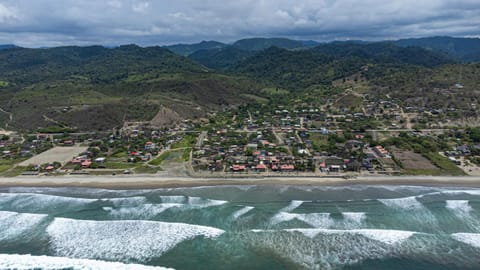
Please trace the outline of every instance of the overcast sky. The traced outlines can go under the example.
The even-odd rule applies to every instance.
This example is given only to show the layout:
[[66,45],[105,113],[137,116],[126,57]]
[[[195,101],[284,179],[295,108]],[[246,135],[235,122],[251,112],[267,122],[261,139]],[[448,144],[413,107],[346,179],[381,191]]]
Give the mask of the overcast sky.
[[480,33],[480,0],[230,0],[0,0],[0,44],[12,43],[29,47],[69,45],[87,45],[91,44],[114,45],[135,43],[141,45],[162,45],[182,42],[189,43],[204,40],[216,40],[228,42],[247,37],[284,37],[322,41],[354,39],[374,40],[441,35],[478,37]]

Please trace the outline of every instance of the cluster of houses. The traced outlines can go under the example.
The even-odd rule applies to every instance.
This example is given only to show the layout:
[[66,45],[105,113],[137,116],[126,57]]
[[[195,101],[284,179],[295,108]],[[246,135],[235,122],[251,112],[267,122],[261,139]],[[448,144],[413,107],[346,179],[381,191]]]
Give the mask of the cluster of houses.
[[[363,141],[364,134],[355,134],[354,139],[336,145],[338,151],[332,152],[317,152],[313,149],[312,141],[308,139],[308,132],[304,128],[290,131],[266,129],[249,135],[245,133],[228,134],[224,132],[209,133],[204,146],[195,150],[192,163],[197,170],[207,170],[215,172],[230,172],[234,173],[251,172],[259,173],[268,172],[277,172],[282,173],[301,172],[339,173],[350,171],[373,170],[378,158],[390,158],[388,151],[381,146],[367,147]],[[277,133],[278,138],[283,142],[278,145],[271,142],[273,132]],[[364,156],[359,156],[358,153],[364,153]],[[351,156],[355,151],[355,157]]]
[[480,144],[475,145],[471,146],[465,145],[458,145],[452,148],[454,149],[450,151],[445,151],[444,153],[449,159],[451,161],[458,165],[462,163],[461,162],[458,158],[472,156],[473,152],[477,152],[476,153],[480,152]]

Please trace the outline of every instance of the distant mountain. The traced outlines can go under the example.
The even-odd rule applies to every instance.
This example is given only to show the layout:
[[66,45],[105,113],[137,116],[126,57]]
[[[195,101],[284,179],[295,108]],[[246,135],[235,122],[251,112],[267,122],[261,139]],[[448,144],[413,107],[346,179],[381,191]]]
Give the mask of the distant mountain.
[[333,80],[342,78],[358,71],[364,62],[352,57],[345,57],[339,58],[325,55],[318,53],[313,50],[301,50],[295,51],[283,49],[275,47],[270,48],[260,52],[237,64],[229,70],[233,72],[251,77],[257,80],[263,80],[271,82],[282,88],[296,90],[300,90],[305,89],[313,85],[324,84],[328,84]]
[[264,50],[273,46],[276,47],[286,49],[294,49],[306,47],[306,46],[302,41],[298,41],[284,38],[251,38],[249,39],[243,39],[235,42],[231,45],[238,49],[246,51],[260,51]]
[[430,51],[417,47],[402,48],[390,43],[375,43],[363,44],[342,42],[325,44],[320,45],[312,49],[298,50],[289,50],[273,47],[262,51],[233,66],[228,69],[236,73],[249,76],[253,78],[273,82],[282,87],[289,89],[304,89],[317,84],[328,84],[333,81],[359,72],[364,65],[394,65],[402,67],[414,66],[427,67],[434,67],[446,64],[456,63],[455,61],[440,53]]
[[44,49],[24,49],[0,50],[0,80],[2,87],[0,94],[0,108],[11,113],[14,117],[10,118],[3,113],[0,114],[0,127],[8,123],[9,128],[28,130],[51,126],[72,128],[76,130],[107,130],[114,127],[121,127],[124,121],[147,121],[164,118],[159,113],[167,108],[183,118],[191,119],[205,116],[207,112],[223,107],[253,100],[241,95],[256,91],[255,84],[247,78],[233,75],[219,75],[187,58],[160,47],[151,47],[143,48],[132,44],[111,49],[100,46],[82,47],[63,47]]
[[251,51],[246,51],[238,49],[232,46],[228,46],[220,49],[200,50],[188,56],[189,58],[210,68],[223,70],[228,68],[240,62],[245,60],[256,53]]
[[416,46],[424,48],[429,50],[438,51],[446,53],[450,56],[464,62],[476,62],[480,61],[480,39],[476,38],[465,38],[443,37],[429,37],[425,38],[409,39],[404,39],[393,42],[399,46]]
[[428,67],[432,67],[455,62],[454,60],[443,53],[431,51],[418,47],[401,47],[389,42],[362,43],[354,42],[332,42],[334,43],[323,44],[316,47],[312,50],[322,54],[337,57],[356,57],[373,61],[377,63],[395,63],[415,65]]
[[201,41],[203,42],[192,44],[179,44],[167,46],[164,47],[175,53],[183,56],[187,56],[197,51],[202,50],[219,49],[224,47],[228,45],[225,44],[220,42],[214,41]]
[[11,44],[7,44],[1,45],[0,43],[0,50],[8,49],[19,48],[18,46]]
[[3,78],[18,85],[26,85],[37,82],[49,80],[58,80],[70,75],[84,76],[97,83],[109,83],[128,78],[131,74],[151,72],[159,73],[186,72],[201,72],[205,68],[184,57],[175,54],[166,49],[159,47],[150,47],[144,48],[134,45],[125,45],[112,49],[108,49],[101,46],[79,47],[74,46],[43,49],[26,49],[4,50],[0,51],[0,73]]
[[321,43],[316,41],[310,40],[301,40],[300,42],[306,47],[314,47],[320,45]]

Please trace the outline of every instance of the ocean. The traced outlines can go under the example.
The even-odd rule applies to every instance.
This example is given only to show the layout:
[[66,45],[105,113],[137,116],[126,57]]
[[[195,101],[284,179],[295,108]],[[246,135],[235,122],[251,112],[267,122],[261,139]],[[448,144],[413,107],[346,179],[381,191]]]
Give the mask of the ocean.
[[209,269],[352,269],[480,269],[480,189],[455,187],[373,186],[352,186],[328,187],[304,186],[227,186],[124,191],[78,188],[0,188],[0,269]]

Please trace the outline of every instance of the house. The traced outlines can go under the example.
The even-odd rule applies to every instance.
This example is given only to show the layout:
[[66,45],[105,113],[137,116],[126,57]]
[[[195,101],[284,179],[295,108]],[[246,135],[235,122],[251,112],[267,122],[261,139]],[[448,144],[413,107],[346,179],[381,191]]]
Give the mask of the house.
[[325,159],[324,163],[329,172],[339,172],[344,168],[345,164],[345,160],[337,157],[330,157],[326,159]]
[[91,160],[88,159],[84,161],[81,163],[81,165],[83,168],[87,168],[91,166],[92,163]]
[[231,170],[234,172],[241,172],[245,171],[246,167],[247,166],[243,165],[236,164],[232,166],[231,165]]
[[73,146],[74,145],[74,141],[72,140],[66,140],[63,142],[63,146]]
[[462,145],[464,146],[456,146],[454,150],[462,154],[463,155],[469,155],[471,154],[471,150],[470,149],[467,145]]
[[258,148],[258,144],[254,143],[251,143],[247,145],[247,149],[253,150],[257,150]]
[[290,172],[295,170],[295,166],[291,164],[284,164],[283,166],[282,164],[280,168],[282,172]]
[[256,167],[255,167],[258,172],[265,172],[267,168],[268,167],[264,164],[262,163],[258,163],[260,164],[256,165]]
[[107,160],[106,159],[105,157],[98,157],[100,158],[96,158],[95,161],[97,163],[103,163]]
[[379,145],[380,146],[375,146],[373,149],[378,156],[383,157],[388,157],[388,151],[381,146]]

